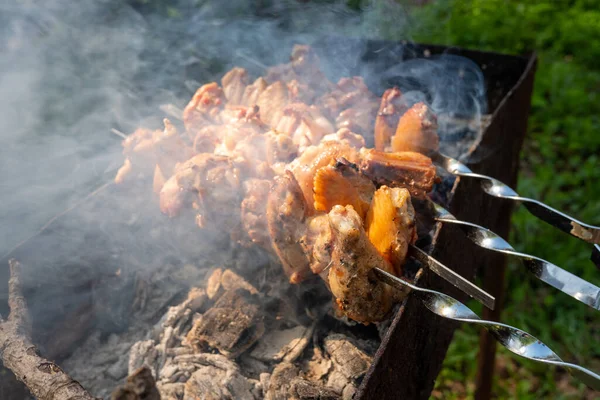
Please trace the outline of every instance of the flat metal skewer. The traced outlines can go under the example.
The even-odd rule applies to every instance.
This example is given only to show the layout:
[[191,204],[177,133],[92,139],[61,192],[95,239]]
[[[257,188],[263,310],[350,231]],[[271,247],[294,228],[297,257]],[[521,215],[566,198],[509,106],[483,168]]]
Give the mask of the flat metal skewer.
[[537,257],[518,252],[507,242],[500,236],[488,229],[479,225],[456,219],[450,212],[432,201],[430,202],[435,212],[435,220],[444,223],[454,224],[461,228],[472,242],[485,249],[510,255],[521,260],[528,270],[540,280],[585,304],[597,310],[600,310],[600,288],[585,280],[549,262]]
[[491,295],[443,264],[425,252],[414,245],[410,245],[409,250],[409,256],[413,257],[422,264],[426,266],[433,272],[453,285],[488,308],[492,310],[495,308],[495,298]]
[[591,388],[595,390],[600,390],[600,376],[592,371],[578,365],[565,362],[546,345],[528,333],[508,325],[497,322],[483,320],[469,308],[454,298],[443,293],[419,287],[401,279],[378,268],[373,269],[380,280],[400,290],[406,287],[411,288],[428,310],[441,317],[461,322],[480,325],[487,329],[496,340],[511,352],[525,358],[543,363],[562,367],[568,370],[575,376]]
[[505,184],[491,177],[484,175],[475,173],[464,164],[455,159],[440,153],[435,153],[430,155],[433,161],[450,173],[457,176],[473,178],[481,180],[482,189],[488,194],[495,197],[511,200],[523,204],[531,214],[553,226],[581,240],[594,244],[600,244],[600,227],[587,224],[565,214],[541,202],[534,199],[519,196],[514,190]]

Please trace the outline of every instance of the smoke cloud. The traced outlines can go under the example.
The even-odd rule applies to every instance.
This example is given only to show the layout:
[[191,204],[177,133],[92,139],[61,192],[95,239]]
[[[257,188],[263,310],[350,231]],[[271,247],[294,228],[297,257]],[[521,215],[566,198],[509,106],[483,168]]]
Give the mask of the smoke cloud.
[[[54,0],[16,0],[0,4],[0,175],[0,255],[5,255],[16,245],[33,234],[57,213],[74,206],[100,185],[111,180],[122,161],[120,138],[110,133],[112,128],[129,134],[138,126],[161,129],[161,104],[171,103],[183,108],[199,84],[219,79],[232,66],[243,66],[256,76],[263,67],[287,61],[293,45],[297,43],[313,44],[328,36],[411,39],[405,36],[408,24],[405,10],[394,2],[375,2],[357,11],[341,1],[208,1],[106,0],[84,1]],[[208,256],[197,249],[198,233],[182,241],[183,234],[148,247],[147,242],[157,226],[170,223],[156,214],[157,206],[143,200],[129,205],[122,193],[116,193],[110,198],[93,198],[70,213],[55,226],[20,249],[21,261],[35,270],[30,286],[38,286],[42,283],[57,287],[38,302],[69,290],[74,293],[70,302],[75,304],[88,295],[89,288],[64,287],[64,283],[77,274],[98,274],[108,259],[119,260],[125,253],[142,268],[163,262],[166,249],[195,249],[198,257],[222,257],[217,250]],[[402,63],[386,71],[373,71],[347,52],[361,48],[332,47],[325,52],[328,56],[323,63],[326,75],[337,76],[346,68],[368,76],[376,73],[400,86],[409,101],[427,101],[439,115],[462,116],[477,120],[485,111],[482,74],[471,62],[451,56]],[[5,288],[6,276],[0,276],[0,288]]]

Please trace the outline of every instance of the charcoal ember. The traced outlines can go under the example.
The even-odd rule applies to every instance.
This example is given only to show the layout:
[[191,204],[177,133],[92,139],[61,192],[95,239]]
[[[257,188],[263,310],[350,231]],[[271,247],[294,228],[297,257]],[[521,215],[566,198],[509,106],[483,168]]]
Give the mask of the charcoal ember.
[[245,399],[252,400],[256,399],[253,393],[254,386],[236,370],[225,370],[212,366],[203,366],[193,373],[185,385],[183,400],[191,399],[238,399],[243,400]]
[[304,350],[310,341],[312,334],[313,327],[309,327],[297,326],[289,329],[275,330],[270,332],[261,338],[257,345],[251,352],[251,356],[262,361],[274,361],[278,362],[284,359],[287,361],[294,361]]
[[223,270],[217,267],[209,277],[207,281],[207,287],[206,291],[209,299],[217,299],[226,291],[236,289],[243,289],[252,294],[258,294],[257,289],[236,273],[228,269]]
[[301,378],[296,378],[291,382],[290,394],[290,399],[295,400],[337,400],[341,399],[340,395],[333,390],[326,387],[318,383],[309,381]]
[[237,360],[242,371],[244,371],[245,375],[251,377],[258,377],[262,374],[270,371],[271,367],[267,363],[257,359],[245,353],[240,356]]
[[194,325],[186,337],[187,342],[197,352],[201,352],[208,347],[215,348],[222,354],[233,359],[248,349],[263,335],[265,330],[264,317],[260,309],[257,296],[243,289],[227,290],[217,301]]
[[312,355],[309,359],[305,359],[302,366],[303,371],[305,371],[305,377],[312,381],[321,381],[332,369],[333,364],[331,360],[324,354],[320,348],[316,343],[316,338],[313,338],[313,342]]
[[184,395],[185,385],[184,383],[168,383],[159,385],[159,389],[160,395],[162,400],[178,400],[182,399]]
[[282,362],[275,367],[270,377],[267,391],[265,396],[265,400],[288,400],[292,380],[298,376],[300,372],[296,366],[288,362]]
[[345,335],[341,334],[331,334],[325,338],[324,343],[325,350],[330,356],[334,364],[334,368],[349,379],[358,379],[364,375],[372,363],[372,357],[367,354],[357,346],[356,341]]
[[207,295],[206,291],[200,288],[192,288],[188,293],[188,295],[185,301],[176,306],[170,307],[167,312],[156,325],[154,329],[153,337],[158,341],[164,331],[168,328],[173,328],[173,334],[178,335],[182,334],[194,313],[201,309],[207,300]]
[[128,371],[130,375],[143,366],[148,366],[154,372],[156,372],[157,368],[156,364],[158,356],[157,350],[155,348],[156,343],[152,340],[147,340],[134,343],[130,350],[129,355]]

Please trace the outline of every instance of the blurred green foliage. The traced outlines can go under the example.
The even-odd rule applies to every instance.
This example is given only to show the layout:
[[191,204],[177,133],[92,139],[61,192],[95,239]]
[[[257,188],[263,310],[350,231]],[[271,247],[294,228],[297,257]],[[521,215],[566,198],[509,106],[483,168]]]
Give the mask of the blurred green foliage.
[[[535,49],[539,57],[528,134],[522,153],[518,192],[523,195],[534,197],[590,223],[600,223],[600,67],[600,2],[592,0],[519,1],[501,0],[442,0],[411,8],[411,34],[414,41],[459,46],[520,55]],[[579,362],[598,371],[600,364],[600,322],[595,312],[537,281],[524,271],[520,264],[511,264],[508,271],[507,298],[503,320],[528,331],[546,343],[565,359]],[[539,256],[593,282],[598,282],[598,273],[589,260],[591,247],[548,226],[520,208],[514,214],[511,242],[521,251]],[[518,359],[502,349],[499,354],[501,361],[505,358],[512,368],[502,368],[495,384],[495,394],[500,398],[536,399],[541,398],[582,398],[586,395],[584,386],[573,379],[567,378],[568,391],[558,382],[560,373],[556,370]],[[478,340],[478,331],[466,328],[457,333],[437,383],[442,398],[472,398],[474,388],[472,384],[475,374],[475,356]],[[459,393],[453,389],[452,382],[464,382],[465,392]]]

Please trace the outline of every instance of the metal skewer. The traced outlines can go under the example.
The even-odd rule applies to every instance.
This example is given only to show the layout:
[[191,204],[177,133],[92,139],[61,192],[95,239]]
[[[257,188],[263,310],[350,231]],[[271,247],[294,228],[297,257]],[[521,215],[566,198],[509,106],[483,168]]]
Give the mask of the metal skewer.
[[565,362],[546,345],[528,333],[508,325],[497,322],[483,320],[470,309],[460,302],[452,297],[437,291],[427,289],[414,285],[384,271],[378,268],[374,268],[377,277],[386,283],[398,289],[402,289],[407,286],[411,288],[415,294],[430,311],[441,317],[482,326],[492,334],[496,340],[513,353],[528,359],[548,364],[562,367],[568,370],[579,379],[594,390],[600,390],[600,375],[578,365]]
[[501,237],[488,229],[478,225],[456,219],[450,212],[432,201],[431,202],[436,214],[435,219],[440,222],[454,224],[460,227],[471,241],[482,248],[506,254],[520,259],[530,272],[542,281],[565,293],[583,303],[597,310],[600,310],[600,288],[583,279],[580,278],[549,262],[537,257],[518,252],[507,242]]
[[587,224],[577,220],[539,201],[529,198],[520,196],[511,188],[505,184],[489,176],[474,173],[467,166],[455,159],[439,153],[436,153],[431,155],[433,161],[455,176],[474,178],[481,180],[481,185],[484,191],[488,194],[495,197],[512,200],[521,203],[527,208],[530,213],[560,230],[589,243],[596,244],[600,244],[600,227]]
[[464,278],[432,257],[428,254],[414,245],[410,245],[409,250],[409,255],[428,267],[432,271],[468,295],[481,303],[488,308],[492,310],[495,308],[495,298],[468,280]]

